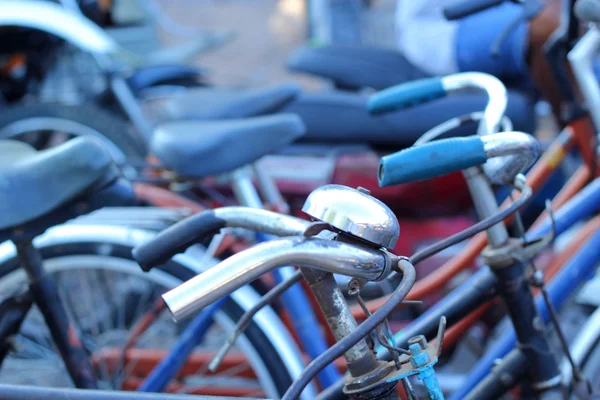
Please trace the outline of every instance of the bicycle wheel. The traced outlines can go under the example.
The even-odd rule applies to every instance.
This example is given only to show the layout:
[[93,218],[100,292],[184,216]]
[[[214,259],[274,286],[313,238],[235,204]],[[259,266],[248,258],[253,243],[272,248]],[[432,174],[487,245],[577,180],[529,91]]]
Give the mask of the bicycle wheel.
[[117,163],[124,163],[126,159],[133,161],[142,161],[146,153],[145,144],[135,137],[131,127],[122,119],[91,104],[76,106],[70,106],[59,104],[33,104],[29,105],[19,105],[5,109],[0,112],[0,139],[14,139],[25,140],[46,146],[51,139],[59,134],[67,137],[62,140],[75,136],[91,136],[100,139],[105,145]]
[[[130,257],[131,247],[85,240],[41,248],[46,271],[55,278],[65,306],[82,333],[82,341],[91,355],[99,380],[99,387],[105,389],[135,389],[172,344],[183,327],[173,323],[167,312],[163,313],[155,323],[139,337],[134,348],[123,358],[121,351],[136,320],[147,312],[161,293],[192,277],[195,272],[174,260],[166,267],[145,274]],[[229,300],[215,318],[215,322],[176,379],[172,380],[167,390],[195,394],[278,398],[292,382],[292,372],[269,336],[254,322],[240,339],[221,372],[213,375],[207,373],[207,363],[226,338],[243,312],[242,307],[235,300]],[[15,341],[15,350],[5,359],[0,375],[0,382],[49,386],[70,386],[71,382],[59,356],[52,346],[50,336],[40,312],[34,307],[27,316]],[[26,277],[14,257],[0,261],[0,292],[26,284]],[[81,231],[82,225],[76,225],[71,232]]]

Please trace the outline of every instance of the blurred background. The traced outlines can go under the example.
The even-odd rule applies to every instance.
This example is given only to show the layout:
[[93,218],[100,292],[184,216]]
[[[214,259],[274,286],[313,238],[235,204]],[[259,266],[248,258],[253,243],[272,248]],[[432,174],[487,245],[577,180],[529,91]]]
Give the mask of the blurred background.
[[[340,44],[353,45],[363,44],[381,47],[394,48],[394,14],[396,2],[392,0],[331,0],[327,1],[301,0],[186,0],[178,1],[152,0],[163,9],[166,14],[182,25],[200,27],[212,32],[228,31],[235,34],[233,40],[216,51],[206,52],[196,61],[210,70],[214,82],[220,84],[262,86],[296,79],[307,88],[317,87],[321,81],[307,76],[292,76],[285,66],[290,52],[304,44],[309,37],[311,22],[326,29],[316,10],[310,16],[309,7],[317,8],[325,4],[333,8],[334,20],[335,37],[330,39]],[[169,46],[183,39],[160,29],[158,39]],[[140,0],[120,0],[139,10]],[[129,28],[117,34],[125,40],[133,40],[133,35],[124,34]]]

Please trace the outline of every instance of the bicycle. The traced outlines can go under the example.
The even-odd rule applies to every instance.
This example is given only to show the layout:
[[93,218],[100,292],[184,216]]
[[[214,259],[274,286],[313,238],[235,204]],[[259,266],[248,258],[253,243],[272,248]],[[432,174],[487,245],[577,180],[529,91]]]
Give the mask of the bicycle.
[[[303,209],[314,218],[315,223],[305,230],[305,237],[294,237],[260,245],[232,257],[210,270],[165,295],[164,299],[175,318],[179,319],[191,314],[196,310],[201,309],[217,299],[254,279],[260,274],[276,266],[296,263],[305,268],[309,267],[350,274],[356,278],[369,280],[382,278],[385,263],[373,261],[364,254],[357,254],[356,248],[346,248],[348,242],[359,248],[371,243],[381,249],[390,247],[389,239],[398,227],[387,219],[370,225],[358,222],[366,219],[364,214],[348,216],[347,211],[359,204],[366,205],[361,196],[368,197],[363,193],[351,194],[352,190],[336,187],[326,187],[312,194],[313,198],[309,198]],[[161,263],[173,253],[187,247],[182,240],[198,239],[208,231],[215,229],[215,225],[206,223],[206,214],[203,223],[199,216],[193,217],[196,222],[180,223],[175,225],[159,235],[156,241],[136,249],[135,255],[144,267]],[[327,299],[332,299],[331,285],[324,284],[330,291],[317,295],[324,312],[329,311],[333,330],[338,334],[339,344],[343,343],[348,346],[334,346],[336,352],[327,351],[327,355],[319,358],[309,365],[299,382],[309,382],[318,368],[328,363],[346,351],[367,333],[382,321],[380,320],[361,330],[361,335],[355,334],[356,325],[345,331],[341,330],[340,325],[345,326],[347,307],[340,310],[327,306]],[[440,147],[447,150],[449,142],[457,145],[455,154],[465,154],[465,150],[475,143],[485,142],[486,135],[483,140],[477,137],[467,139],[470,143],[453,140],[444,140],[405,150],[400,154],[392,155],[387,161],[382,161],[393,173],[398,171],[393,165],[404,165],[416,152],[434,154]],[[512,143],[506,136],[496,142],[497,149],[492,148],[493,139],[488,142],[490,154],[504,155],[515,151],[515,147],[506,152]],[[454,160],[447,165],[443,161],[435,162],[435,166],[428,170],[429,175],[460,169],[461,165]],[[498,222],[523,204],[532,193],[520,182],[521,188],[526,192],[508,212],[501,215],[493,215]],[[323,230],[328,230],[344,237],[340,242],[329,242],[319,238],[318,233]],[[263,216],[262,223],[253,224],[254,228],[260,231],[271,229],[270,233],[276,233],[274,224],[270,221],[265,222]],[[403,177],[394,179],[412,179],[418,173],[426,174],[421,166],[421,170],[408,168]],[[302,384],[294,383],[289,399],[298,395]],[[370,210],[369,215],[385,215],[389,217],[390,213]],[[466,160],[461,164],[479,164],[483,158],[476,160]],[[532,320],[525,318],[515,323],[529,324]],[[494,226],[494,220],[489,221],[489,216],[483,220],[490,226]],[[352,236],[363,239],[359,244],[352,242]],[[413,275],[408,275],[408,285],[412,285]],[[345,335],[352,335],[353,341],[343,339]],[[401,298],[409,291],[401,284],[401,291],[405,290]],[[523,301],[522,297],[514,297],[513,302]],[[526,148],[532,145],[521,142],[521,146]],[[363,357],[368,357],[364,352],[355,351]],[[376,242],[367,238],[379,238],[381,242]],[[510,268],[504,268],[500,273],[507,273]],[[328,262],[328,256],[337,262],[332,263]],[[525,290],[527,284],[523,283],[520,290]],[[517,268],[523,269],[523,264],[516,264]],[[494,284],[503,285],[498,278]],[[366,343],[361,343],[358,348],[366,347]],[[257,212],[248,209],[248,215]],[[444,245],[434,246],[438,251]],[[342,227],[342,221],[350,221]],[[427,254],[432,250],[428,249],[422,253]],[[327,193],[335,195],[327,198]],[[361,381],[354,373],[356,381]],[[225,208],[221,215],[227,214]],[[174,250],[175,242],[179,248]],[[389,382],[389,378],[380,382]],[[479,156],[485,158],[480,151]],[[338,210],[332,214],[330,210]],[[351,357],[349,361],[357,361]],[[382,203],[376,203],[380,208]],[[505,146],[502,153],[501,146]],[[468,234],[474,234],[473,230]]]
[[[70,385],[68,376],[63,375],[63,359],[76,387],[113,386],[120,379],[118,374],[108,374],[111,368],[119,370],[118,365],[110,366],[103,361],[111,357],[102,353],[119,341],[119,329],[126,332],[134,320],[150,305],[145,303],[164,291],[196,275],[205,265],[189,257],[177,258],[164,267],[148,275],[140,273],[139,268],[131,259],[131,249],[151,235],[148,226],[158,229],[180,218],[171,211],[127,209],[125,217],[116,210],[108,209],[42,232],[50,227],[100,207],[120,205],[133,201],[134,195],[130,185],[120,180],[110,157],[100,144],[81,137],[58,147],[39,152],[20,142],[2,142],[3,182],[11,182],[5,193],[5,201],[15,195],[20,203],[3,201],[2,239],[18,241],[17,250],[9,241],[0,245],[0,291],[3,295],[0,305],[2,323],[1,342],[3,365],[1,377],[4,381],[45,383],[52,385]],[[300,357],[291,340],[281,333],[285,330],[275,313],[267,310],[252,326],[239,348],[236,365],[247,364],[245,371],[231,372],[230,380],[240,373],[249,384],[254,380],[258,383],[249,386],[255,395],[263,390],[270,396],[275,396],[288,385],[301,368]],[[216,315],[209,335],[216,338],[231,329],[238,317],[253,304],[258,295],[249,287],[232,296]],[[166,320],[140,340],[139,344],[157,349],[151,337],[162,331],[163,347],[178,331]],[[20,268],[21,263],[27,268],[41,287],[26,289],[27,277]],[[42,196],[28,200],[28,188],[34,185],[44,191]],[[70,343],[78,334],[82,335],[76,347]],[[56,342],[60,353],[54,354],[52,342]],[[44,328],[44,320],[48,320],[49,331]],[[47,306],[44,302],[47,296],[52,296]],[[41,306],[30,311],[32,303]],[[36,236],[34,248],[30,242]],[[63,177],[71,178],[61,183]],[[61,190],[52,192],[54,186]]]
[[[590,191],[586,193],[589,195],[589,193],[593,193],[593,191],[591,188]],[[588,200],[589,202],[589,199]]]
[[[331,272],[342,272],[359,279],[374,280],[385,276],[385,256],[376,262],[371,254],[358,253],[356,248],[368,248],[367,242],[379,249],[389,248],[398,226],[389,220],[390,212],[374,211],[365,207],[364,197],[369,198],[367,194],[345,188],[325,187],[309,197],[304,209],[316,221],[304,231],[304,237],[294,237],[260,245],[234,256],[165,295],[164,300],[176,319],[184,318],[276,266],[296,263],[305,268],[316,268]],[[513,183],[524,193],[509,209],[499,214],[489,205],[492,201],[487,183],[476,169],[470,170],[469,179],[478,180],[479,185],[473,185],[474,197],[488,207],[489,214],[484,214],[477,228],[424,250],[419,256],[412,256],[415,262],[486,226],[492,243],[488,255],[492,270],[484,270],[464,287],[472,287],[475,281],[486,287],[475,297],[489,296],[489,289],[498,285],[498,292],[506,302],[522,343],[534,343],[538,346],[547,346],[539,331],[531,327],[537,313],[526,279],[516,279],[520,283],[514,288],[514,278],[523,275],[528,258],[536,253],[533,249],[514,247],[518,241],[509,241],[507,232],[497,223],[523,205],[532,194],[521,176]],[[421,179],[481,164],[489,157],[513,154],[512,161],[519,160],[516,167],[511,163],[492,164],[486,171],[499,182],[506,183],[510,174],[526,168],[536,153],[536,143],[519,133],[501,133],[490,136],[441,140],[402,151],[382,160],[380,178],[382,184],[392,184],[411,179]],[[414,280],[414,271],[404,265],[405,279],[397,290],[400,294],[386,304],[385,312],[376,311],[377,319],[370,317],[358,328],[349,321],[347,303],[338,308],[326,305],[333,299],[340,304],[331,283],[322,283],[328,289],[316,294],[323,311],[328,314],[331,326],[339,341],[333,348],[311,363],[300,379],[294,383],[285,398],[295,398],[319,369],[356,345],[346,356],[352,376],[358,385],[373,375],[352,371],[352,364],[360,371],[358,360],[370,358],[367,343],[362,341],[406,295]],[[155,241],[136,249],[135,256],[145,268],[161,262],[186,247],[186,241],[198,240],[206,233],[227,225],[226,219],[216,224],[205,214],[173,226],[159,235]],[[384,379],[378,376],[380,387],[368,386],[362,389],[389,392],[391,380],[422,373],[423,378],[431,378],[430,369],[436,361],[439,348],[424,344],[423,339],[414,339],[410,344],[413,358],[420,350],[428,351],[431,363],[414,366],[412,370]],[[538,357],[538,368],[532,368],[538,379],[552,382],[545,387],[539,385],[536,389],[557,393],[558,369],[548,347],[546,351],[530,353],[530,358]],[[591,252],[586,263],[569,263],[561,273],[568,274],[570,269],[593,269],[600,255],[593,245],[582,248],[581,252]],[[494,373],[482,384],[488,398],[496,398],[505,388],[498,374]],[[260,222],[245,222],[257,230],[281,234],[281,227],[263,218]],[[407,98],[429,97],[432,93],[432,81],[418,90],[405,94]],[[598,183],[581,194],[588,202],[598,197]],[[430,396],[440,396],[439,387],[431,380],[424,379]],[[572,291],[578,282],[573,282],[566,287],[549,286],[550,298],[561,290]],[[518,354],[531,348],[525,345],[525,350],[515,349],[509,361],[523,364],[526,359]],[[399,94],[387,92],[377,97],[385,103],[397,102]],[[348,216],[349,210],[356,209],[358,203],[371,212]],[[384,367],[370,363],[374,375],[390,373]],[[415,154],[429,160],[432,165],[414,164]],[[366,223],[365,214],[381,217],[372,226]],[[450,157],[431,158],[441,150],[451,152]],[[357,394],[351,385],[346,380],[346,393]],[[503,373],[522,371],[511,364]],[[227,215],[226,209],[214,211],[215,215]],[[333,234],[341,237],[340,241],[330,241]],[[332,232],[321,238],[317,235],[324,231]],[[327,282],[328,276],[312,282]],[[564,226],[563,216],[555,218]],[[303,271],[310,283],[312,275]],[[522,254],[525,258],[512,257],[516,253]],[[493,244],[508,246],[501,250]],[[437,80],[436,91],[443,86]],[[455,311],[449,314],[452,319],[456,318]],[[394,344],[390,351],[399,351]],[[247,210],[249,216],[257,211]],[[374,102],[374,107],[385,107]],[[527,241],[535,246],[536,240]],[[518,152],[528,149],[524,155]],[[347,248],[347,243],[356,246]],[[582,281],[586,275],[579,275]],[[377,207],[385,207],[376,202]]]

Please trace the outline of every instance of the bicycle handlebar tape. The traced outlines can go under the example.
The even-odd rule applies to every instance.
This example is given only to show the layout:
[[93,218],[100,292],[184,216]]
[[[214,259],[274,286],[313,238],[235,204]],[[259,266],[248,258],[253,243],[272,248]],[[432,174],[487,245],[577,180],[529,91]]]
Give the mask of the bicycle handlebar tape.
[[134,248],[132,253],[134,258],[140,265],[144,271],[148,271],[152,268],[163,264],[175,255],[181,253],[194,244],[210,235],[217,233],[226,226],[226,221],[217,217],[213,210],[207,210],[180,221],[161,232],[151,240],[141,245]]
[[446,93],[440,77],[419,80],[391,87],[376,93],[369,98],[367,104],[368,109],[371,114],[380,114],[401,109],[407,108],[439,98],[444,97]]
[[450,21],[455,20],[461,19],[476,13],[483,11],[487,9],[502,4],[505,0],[465,0],[457,4],[444,8],[443,12],[446,19]]
[[380,160],[378,172],[379,186],[384,187],[409,182],[433,178],[485,163],[487,158],[481,138],[477,136],[444,139],[408,148],[392,154],[385,156]]

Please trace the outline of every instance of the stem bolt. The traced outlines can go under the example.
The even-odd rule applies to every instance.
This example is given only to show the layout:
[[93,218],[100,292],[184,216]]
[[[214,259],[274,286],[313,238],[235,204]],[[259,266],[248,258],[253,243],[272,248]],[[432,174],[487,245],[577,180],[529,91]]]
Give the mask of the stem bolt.
[[413,344],[418,344],[421,349],[424,350],[425,350],[427,346],[427,342],[424,336],[425,335],[417,335],[419,336],[415,336],[408,340],[409,347]]

